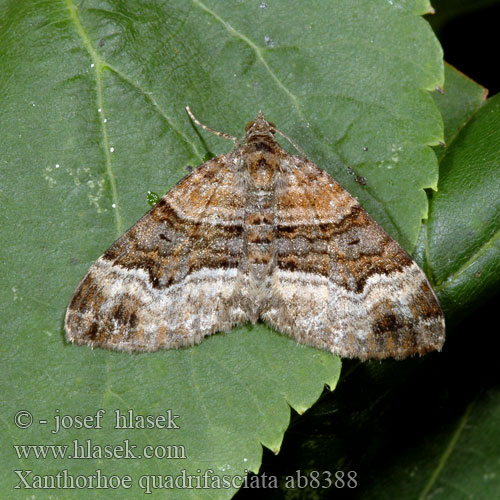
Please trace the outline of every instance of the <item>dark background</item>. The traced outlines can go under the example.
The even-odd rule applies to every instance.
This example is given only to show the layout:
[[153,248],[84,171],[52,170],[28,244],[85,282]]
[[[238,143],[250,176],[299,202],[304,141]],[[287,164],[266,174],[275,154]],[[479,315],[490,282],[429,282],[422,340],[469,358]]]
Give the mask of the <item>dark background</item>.
[[500,90],[499,66],[500,44],[500,2],[491,0],[431,0],[436,13],[426,17],[433,28],[443,47],[445,60],[450,64],[489,90],[490,97]]
[[[337,490],[308,489],[289,491],[282,489],[261,489],[258,493],[259,498],[274,499],[356,499],[379,498],[385,481],[390,482],[392,473],[419,454],[409,450],[422,450],[422,461],[434,441],[464,414],[468,405],[492,389],[500,387],[500,371],[497,366],[500,349],[500,336],[491,332],[498,332],[497,310],[500,302],[497,295],[471,313],[464,321],[447,332],[447,339],[443,352],[406,360],[404,364],[394,361],[360,363],[344,359],[342,375],[335,392],[325,391],[317,404],[301,417],[294,413],[280,452],[276,457],[265,448],[260,474],[282,478],[297,471],[356,470],[359,480],[358,488]],[[435,14],[426,16],[443,46],[446,62],[488,89],[490,97],[500,91],[500,79],[498,75],[500,40],[500,1],[433,0]],[[243,500],[256,497],[255,489],[239,490],[235,498]]]

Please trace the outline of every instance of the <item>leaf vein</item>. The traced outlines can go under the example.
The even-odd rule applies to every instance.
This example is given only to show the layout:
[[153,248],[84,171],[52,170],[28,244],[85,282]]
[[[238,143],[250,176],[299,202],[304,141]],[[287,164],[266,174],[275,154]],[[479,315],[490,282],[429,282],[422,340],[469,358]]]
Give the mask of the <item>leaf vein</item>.
[[440,291],[447,288],[455,280],[468,270],[472,266],[479,261],[480,258],[491,248],[495,245],[496,241],[500,239],[500,230],[495,232],[491,238],[486,242],[480,246],[478,250],[472,254],[470,258],[446,279],[445,281],[435,288],[436,291]]
[[263,56],[261,48],[245,35],[237,30],[225,20],[220,17],[217,13],[210,9],[198,0],[193,0],[193,3],[212,16],[223,25],[230,34],[246,43],[255,53],[259,61],[264,67],[274,81],[278,86],[292,101],[295,108],[303,120],[306,120],[300,108],[297,97],[289,90],[277,76]]
[[465,427],[470,414],[475,404],[476,400],[475,398],[467,407],[459,422],[457,427],[442,455],[437,466],[428,481],[423,490],[419,496],[419,500],[425,500],[433,486],[434,486],[439,476],[451,455]]
[[82,40],[84,46],[92,59],[96,80],[96,95],[97,105],[100,110],[101,131],[103,140],[106,173],[108,177],[111,191],[112,204],[114,208],[116,231],[118,237],[123,233],[123,223],[119,207],[116,180],[112,169],[111,154],[108,132],[105,120],[102,79],[101,75],[102,71],[103,62],[93,46],[79,16],[78,9],[73,0],[66,0],[66,4],[69,12],[71,21],[74,23],[78,34]]
[[184,142],[190,146],[193,151],[198,157],[202,158],[204,154],[199,151],[194,142],[190,140],[188,136],[178,127],[174,125],[174,121],[172,119],[158,103],[153,96],[153,93],[144,89],[136,82],[132,81],[129,77],[114,66],[102,60],[102,65],[107,67],[111,71],[130,86],[139,91],[155,110]]

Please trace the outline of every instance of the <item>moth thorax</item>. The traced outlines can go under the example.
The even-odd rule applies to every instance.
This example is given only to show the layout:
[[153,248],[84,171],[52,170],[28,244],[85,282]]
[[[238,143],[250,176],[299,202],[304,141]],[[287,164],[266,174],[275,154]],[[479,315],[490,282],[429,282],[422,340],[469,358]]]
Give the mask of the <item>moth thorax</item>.
[[247,167],[250,178],[255,186],[260,189],[272,189],[274,175],[276,171],[276,161],[269,153],[262,151],[255,151],[249,154],[247,163]]

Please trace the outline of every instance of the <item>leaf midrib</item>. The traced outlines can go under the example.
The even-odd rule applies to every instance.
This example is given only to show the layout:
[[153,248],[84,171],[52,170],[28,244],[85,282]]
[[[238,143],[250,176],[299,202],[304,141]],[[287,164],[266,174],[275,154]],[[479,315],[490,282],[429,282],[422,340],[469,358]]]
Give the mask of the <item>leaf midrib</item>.
[[68,9],[70,16],[83,43],[92,60],[96,81],[96,97],[97,105],[100,110],[101,134],[102,132],[106,172],[109,179],[112,200],[114,208],[114,212],[116,235],[118,238],[123,232],[123,222],[119,207],[116,180],[112,168],[110,145],[106,123],[106,117],[103,98],[101,73],[102,73],[103,62],[95,50],[85,29],[82,23],[76,6],[73,0],[66,0],[66,5]]

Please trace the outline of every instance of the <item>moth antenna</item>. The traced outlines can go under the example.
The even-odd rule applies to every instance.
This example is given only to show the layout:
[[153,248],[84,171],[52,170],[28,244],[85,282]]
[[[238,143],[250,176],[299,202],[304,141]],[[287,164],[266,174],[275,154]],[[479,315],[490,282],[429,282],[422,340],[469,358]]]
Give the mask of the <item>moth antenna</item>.
[[276,133],[277,133],[284,138],[289,141],[289,142],[299,153],[305,157],[307,156],[305,152],[289,137],[279,130],[277,129],[275,129]]
[[235,137],[229,134],[215,130],[205,125],[198,120],[191,111],[189,106],[186,106],[186,110],[188,114],[192,121],[205,130],[214,134],[220,137],[233,141],[237,147],[241,146],[239,140]]

